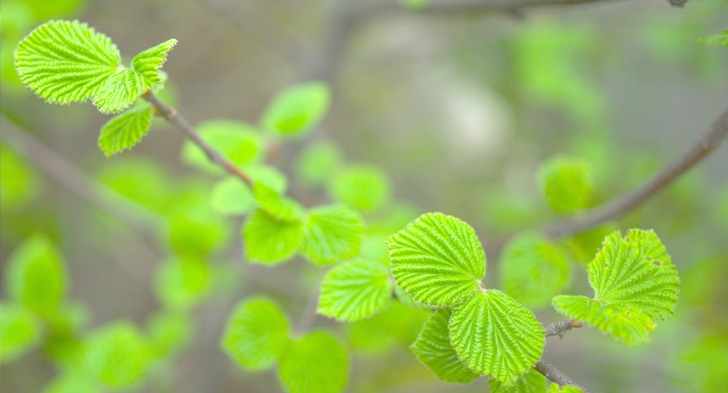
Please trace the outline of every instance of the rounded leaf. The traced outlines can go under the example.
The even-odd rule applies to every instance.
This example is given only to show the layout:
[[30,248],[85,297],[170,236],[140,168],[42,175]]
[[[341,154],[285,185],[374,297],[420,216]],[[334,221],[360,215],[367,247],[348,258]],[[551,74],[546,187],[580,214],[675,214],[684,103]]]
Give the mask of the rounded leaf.
[[260,208],[258,211],[249,218],[243,229],[243,236],[245,241],[246,253],[247,257],[253,262],[260,262],[270,264],[275,264],[283,262],[292,256],[297,251],[304,239],[303,224],[299,221],[284,221],[276,219]]
[[389,197],[391,185],[389,179],[386,174],[379,169],[375,167],[363,165],[353,165],[345,168],[337,172],[333,177],[329,185],[329,189],[332,199],[345,203],[359,210],[366,211],[374,210],[382,206]]
[[389,278],[387,268],[378,262],[362,259],[354,261],[346,262],[333,268],[328,272],[322,281],[318,307],[318,312],[327,316],[346,321],[358,320],[375,314],[383,310],[390,302],[392,291],[392,285]]
[[539,173],[544,195],[551,209],[558,213],[568,214],[587,207],[593,190],[593,180],[590,167],[587,162],[575,157],[559,156],[546,161],[541,167]]
[[343,391],[347,385],[348,373],[348,355],[346,349],[328,332],[318,331],[307,334],[302,340],[291,340],[280,358],[279,375],[284,387],[291,393],[337,393]]
[[309,211],[308,218],[304,225],[304,241],[301,247],[300,251],[312,261],[319,264],[330,264],[358,255],[362,239],[363,225],[362,220],[357,212],[343,205],[335,205],[315,208]]
[[141,141],[142,137],[148,132],[151,124],[151,108],[147,105],[139,105],[132,108],[125,112],[113,117],[102,127],[100,136],[98,142],[100,147],[108,157],[126,149],[130,149],[136,144]]
[[314,126],[322,118],[329,106],[330,94],[327,84],[318,82],[311,82],[290,87],[276,95],[270,103],[262,117],[261,123],[267,129],[283,135],[300,135]]

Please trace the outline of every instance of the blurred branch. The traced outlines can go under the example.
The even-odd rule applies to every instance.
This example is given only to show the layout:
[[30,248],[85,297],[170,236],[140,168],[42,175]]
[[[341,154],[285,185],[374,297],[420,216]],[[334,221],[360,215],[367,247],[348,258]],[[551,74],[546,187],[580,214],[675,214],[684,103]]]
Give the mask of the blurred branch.
[[650,198],[656,195],[676,180],[684,173],[694,166],[719,147],[724,140],[728,139],[728,108],[714,121],[711,128],[696,144],[691,147],[680,157],[669,164],[645,183],[639,187],[613,200],[591,210],[581,216],[563,221],[546,228],[544,232],[551,237],[557,237],[577,233],[618,217],[639,206]]
[[253,186],[252,180],[224,156],[208,144],[199,134],[192,125],[173,108],[164,103],[149,90],[143,96],[141,96],[156,108],[166,120],[204,151],[209,160],[223,168],[227,173],[238,178],[251,187]]
[[372,1],[363,3],[356,7],[356,12],[370,17],[380,13],[397,11],[402,12],[408,12],[424,14],[459,14],[471,12],[496,11],[497,12],[512,12],[524,8],[538,6],[563,5],[572,5],[596,2],[601,1],[614,1],[612,0],[458,0],[434,0],[425,5],[421,8],[415,9],[409,9],[404,7],[397,1],[388,0],[386,1]]
[[303,309],[295,326],[295,330],[300,333],[306,331],[314,322],[318,305],[319,291],[320,284],[329,269],[323,268],[320,273],[314,284],[314,289],[308,299],[306,304]]
[[567,385],[579,388],[583,393],[591,393],[587,389],[573,382],[574,381],[570,378],[560,370],[542,358],[534,367],[537,371],[543,375],[549,380],[563,386]]
[[567,318],[561,321],[552,324],[544,328],[547,337],[559,335],[560,336],[565,332],[574,328],[578,328],[582,327],[582,323],[578,321],[574,321]]

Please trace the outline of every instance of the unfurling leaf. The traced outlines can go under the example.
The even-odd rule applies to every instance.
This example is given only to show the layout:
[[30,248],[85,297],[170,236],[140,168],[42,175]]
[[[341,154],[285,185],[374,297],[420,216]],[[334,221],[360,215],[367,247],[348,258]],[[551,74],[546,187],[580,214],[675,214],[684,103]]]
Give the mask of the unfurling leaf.
[[377,262],[363,259],[349,261],[335,267],[328,272],[322,281],[318,309],[319,313],[344,321],[353,321],[368,317],[382,311],[390,302],[392,291],[392,286],[386,267]]
[[144,83],[142,77],[134,71],[129,69],[123,69],[110,76],[96,93],[93,98],[93,102],[97,107],[100,112],[107,114],[120,112],[130,106],[144,90]]
[[131,108],[125,112],[115,116],[106,123],[102,128],[98,143],[100,148],[104,151],[107,157],[123,151],[125,149],[131,149],[135,144],[139,142],[148,131],[151,124],[151,108],[147,105],[140,105]]
[[133,59],[131,65],[132,69],[138,73],[142,77],[144,84],[144,88],[151,88],[163,82],[159,70],[167,58],[168,52],[171,51],[178,41],[174,38],[144,51],[136,55]]

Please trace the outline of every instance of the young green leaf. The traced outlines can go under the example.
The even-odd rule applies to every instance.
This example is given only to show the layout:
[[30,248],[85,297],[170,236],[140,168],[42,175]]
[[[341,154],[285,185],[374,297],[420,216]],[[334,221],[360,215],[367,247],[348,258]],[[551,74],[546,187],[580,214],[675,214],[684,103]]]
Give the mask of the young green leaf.
[[287,136],[295,135],[299,136],[310,129],[322,118],[329,106],[330,94],[327,84],[317,82],[310,82],[290,87],[280,93],[271,101],[261,119],[261,124],[268,130]]
[[341,152],[337,146],[330,142],[318,142],[304,149],[299,156],[295,168],[297,175],[305,185],[312,187],[322,185],[326,180],[334,171],[336,167],[341,161]]
[[454,307],[449,325],[452,344],[461,360],[473,371],[493,377],[507,387],[512,387],[523,373],[536,364],[541,356],[545,340],[545,333],[531,311],[525,308],[505,293],[495,290],[482,290]]
[[540,307],[548,305],[551,299],[556,295],[569,283],[569,261],[564,252],[561,248],[549,242],[547,238],[535,232],[524,232],[509,241],[502,254],[501,267],[501,281],[504,291],[526,306],[531,307]]
[[276,303],[266,297],[254,297],[239,303],[229,317],[224,334],[221,340],[221,346],[226,353],[241,366],[249,370],[255,371],[264,370],[270,367],[275,361],[279,359],[286,345],[288,338],[288,321],[285,315]]
[[529,371],[522,375],[514,385],[510,389],[497,380],[495,379],[489,379],[488,382],[491,392],[492,393],[546,393],[547,385],[547,378],[541,374],[532,367]]
[[82,359],[82,363],[75,371],[86,373],[110,389],[119,390],[131,387],[144,377],[152,360],[152,353],[142,335],[134,326],[127,322],[119,322],[104,327],[93,333],[87,341]]
[[571,386],[559,386],[559,385],[555,383],[551,383],[549,386],[547,393],[583,393],[581,389]]
[[[244,166],[252,163],[259,159],[263,152],[262,142],[256,129],[249,125],[241,122],[222,119],[201,122],[197,127],[198,133],[208,144],[238,166]],[[199,169],[210,173],[219,174],[225,173],[220,167],[210,162],[204,152],[194,143],[187,141],[182,148],[181,157],[184,162]]]
[[290,341],[280,359],[279,372],[280,379],[287,390],[291,393],[338,393],[344,390],[347,384],[348,374],[348,355],[346,350],[329,332],[317,331],[307,334],[303,339]]
[[275,264],[283,262],[292,256],[298,249],[302,243],[304,238],[303,223],[299,221],[282,221],[272,216],[262,209],[258,209],[248,220],[243,229],[243,234],[245,242],[247,257],[253,262],[257,261],[268,264]]
[[417,309],[406,306],[399,301],[393,300],[385,310],[371,317],[346,324],[347,340],[350,348],[364,354],[373,354],[380,353],[395,346],[409,345],[415,341],[421,329],[420,327],[431,317],[432,312],[428,310]]
[[237,177],[228,177],[216,183],[211,192],[210,197],[210,201],[212,209],[221,214],[234,215],[240,215],[248,213],[252,211],[258,207],[258,203],[255,199],[252,190]]
[[438,213],[429,213],[423,215],[389,238],[387,244],[391,257],[392,272],[398,284],[416,300],[428,305],[441,307],[454,305],[471,296],[478,287],[479,283],[485,272],[485,254],[473,229],[467,224],[453,217]]
[[329,185],[329,192],[334,200],[346,203],[359,210],[366,211],[370,211],[375,210],[383,205],[389,197],[391,187],[388,176],[378,168],[364,165],[353,165],[345,168],[335,174]]
[[698,41],[698,45],[704,45],[708,46],[723,47],[728,48],[728,30],[724,30],[722,33],[714,34],[701,37]]
[[343,205],[334,205],[315,208],[310,211],[303,228],[304,232],[304,239],[300,252],[314,262],[320,264],[330,264],[358,255],[361,242],[363,229],[362,219],[357,212]]
[[431,317],[424,325],[417,339],[410,347],[420,361],[426,366],[439,378],[443,381],[461,383],[469,383],[481,376],[472,371],[459,359],[455,350],[451,344],[449,335],[448,324],[452,311],[448,308],[443,308],[434,312]]
[[37,235],[28,239],[15,249],[8,259],[7,264],[6,286],[11,297],[41,315],[48,315],[58,308],[63,300],[66,290],[66,274],[62,259],[55,247],[46,237]]
[[167,58],[168,52],[171,51],[178,41],[174,38],[144,51],[136,55],[131,62],[132,69],[140,75],[144,83],[144,88],[147,89],[160,84],[163,82],[159,70]]
[[40,340],[41,325],[31,311],[20,305],[8,303],[0,303],[0,364],[4,364],[12,361],[32,349]]
[[176,259],[172,258],[159,265],[155,279],[155,291],[162,304],[169,309],[179,311],[186,311],[193,307],[205,296],[209,286],[209,268],[204,260],[191,258],[187,259]]
[[193,324],[188,323],[185,315],[176,313],[166,312],[157,312],[150,317],[146,324],[146,334],[153,356],[158,359],[167,358],[171,355],[178,353],[185,349],[192,340],[193,334]]
[[108,37],[77,21],[50,21],[38,27],[19,43],[15,53],[15,65],[22,82],[41,98],[50,103],[84,102],[99,92],[108,79],[118,71],[120,66],[120,55],[118,49]]
[[261,209],[271,216],[278,220],[288,222],[299,222],[302,218],[304,214],[304,210],[299,203],[292,199],[283,196],[270,187],[260,181],[256,181],[253,190],[256,200],[260,205]]
[[141,76],[133,70],[127,69],[122,69],[109,77],[95,94],[92,101],[97,107],[99,111],[106,114],[121,112],[133,103],[141,94],[144,90],[144,82]]
[[151,126],[151,108],[147,105],[138,105],[110,119],[102,128],[98,143],[100,148],[104,151],[107,157],[109,157],[126,149],[130,149],[145,136]]
[[560,214],[571,214],[578,210],[588,207],[593,188],[593,180],[590,167],[587,162],[579,158],[562,156],[558,156],[547,161],[541,166],[539,174],[544,195],[551,209]]
[[386,267],[376,262],[363,259],[349,261],[335,267],[328,272],[322,281],[318,307],[318,313],[340,320],[347,321],[357,320],[371,316],[381,311],[390,303],[392,287]]

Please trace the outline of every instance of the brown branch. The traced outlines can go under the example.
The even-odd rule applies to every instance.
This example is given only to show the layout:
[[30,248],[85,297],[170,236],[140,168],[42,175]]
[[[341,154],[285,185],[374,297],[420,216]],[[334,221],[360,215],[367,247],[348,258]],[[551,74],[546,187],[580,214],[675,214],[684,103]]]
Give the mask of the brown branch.
[[551,237],[557,237],[577,233],[596,226],[607,221],[618,217],[639,206],[650,198],[656,195],[715,150],[728,138],[728,109],[726,109],[714,122],[709,130],[698,143],[689,148],[682,156],[672,162],[641,186],[613,200],[591,210],[581,216],[560,222],[546,228],[544,232]]
[[572,386],[580,389],[584,393],[591,393],[587,389],[573,382],[574,381],[570,378],[560,370],[542,358],[534,367],[537,371],[543,375],[549,380],[558,384],[561,386]]
[[173,108],[167,105],[163,102],[149,90],[142,96],[142,97],[155,107],[164,118],[194,143],[203,150],[210,161],[220,166],[229,174],[237,177],[249,186],[253,186],[253,181],[235,165],[219,152],[212,147],[204,140],[190,123]]
[[577,321],[571,320],[567,318],[561,321],[552,324],[544,328],[547,337],[559,335],[560,336],[565,332],[574,328],[578,328],[582,327],[581,322]]
[[384,12],[401,11],[423,14],[454,15],[472,12],[485,12],[489,11],[500,12],[511,12],[530,7],[560,5],[572,5],[590,3],[600,1],[611,1],[609,0],[462,0],[458,1],[454,0],[442,0],[438,1],[433,1],[420,9],[413,10],[404,8],[396,2],[391,1],[363,3],[356,7],[356,12],[371,17]]

